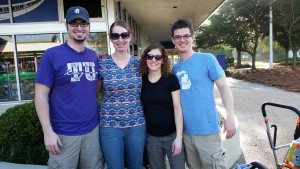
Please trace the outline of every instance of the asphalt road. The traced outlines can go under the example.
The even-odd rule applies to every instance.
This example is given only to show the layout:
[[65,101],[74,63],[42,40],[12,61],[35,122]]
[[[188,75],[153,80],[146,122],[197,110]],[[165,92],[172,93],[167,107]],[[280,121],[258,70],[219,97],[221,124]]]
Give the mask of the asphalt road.
[[[300,110],[300,93],[290,92],[281,89],[244,81],[230,78],[227,78],[234,97],[234,102],[235,114],[239,122],[238,126],[240,131],[240,139],[242,152],[242,156],[238,163],[260,162],[270,169],[275,169],[276,167],[275,159],[267,137],[266,127],[261,109],[262,103],[269,102],[292,106]],[[277,136],[277,145],[289,144],[293,139],[293,135],[295,128],[296,121],[298,116],[293,112],[286,109],[278,108],[270,106],[266,106],[267,116],[269,120],[269,124],[276,124],[278,129]],[[276,154],[278,157],[278,161],[282,162],[287,151],[287,148],[276,150]],[[217,104],[221,103],[221,99],[217,99]],[[218,98],[219,96],[218,92],[214,93]]]

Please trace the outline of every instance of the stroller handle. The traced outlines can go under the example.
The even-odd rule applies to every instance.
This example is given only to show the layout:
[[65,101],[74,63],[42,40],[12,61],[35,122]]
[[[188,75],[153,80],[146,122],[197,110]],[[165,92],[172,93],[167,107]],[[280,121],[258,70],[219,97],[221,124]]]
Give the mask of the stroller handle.
[[261,107],[262,113],[264,118],[265,117],[267,116],[265,109],[265,108],[267,105],[281,108],[288,109],[294,111],[300,118],[300,111],[294,107],[280,104],[268,102],[264,103]]

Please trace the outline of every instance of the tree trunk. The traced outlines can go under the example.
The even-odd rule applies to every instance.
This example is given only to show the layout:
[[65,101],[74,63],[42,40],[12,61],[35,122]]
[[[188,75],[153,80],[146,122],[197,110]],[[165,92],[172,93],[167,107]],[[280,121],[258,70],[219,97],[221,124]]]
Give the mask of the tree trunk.
[[287,67],[288,63],[288,55],[289,51],[287,47],[285,50],[286,55],[285,64]]
[[293,57],[292,70],[295,70],[296,68],[296,66],[297,62],[296,64],[297,58],[297,50],[293,50],[292,53],[293,51]]
[[241,50],[238,50],[237,48],[237,68],[241,68]]
[[255,55],[251,55],[252,59],[252,70],[256,70],[256,66],[255,65],[256,59]]

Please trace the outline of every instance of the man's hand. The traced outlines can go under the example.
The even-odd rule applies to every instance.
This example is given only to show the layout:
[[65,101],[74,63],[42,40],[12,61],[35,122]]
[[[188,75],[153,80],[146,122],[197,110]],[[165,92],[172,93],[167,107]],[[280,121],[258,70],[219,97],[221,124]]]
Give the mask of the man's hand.
[[236,131],[236,127],[235,123],[234,118],[229,118],[231,119],[226,119],[224,122],[224,126],[223,133],[226,133],[226,138],[229,139],[235,135]]
[[45,135],[44,136],[44,141],[46,149],[49,153],[55,154],[59,154],[60,152],[59,147],[63,146],[60,140],[60,139],[56,133],[52,132],[52,133]]

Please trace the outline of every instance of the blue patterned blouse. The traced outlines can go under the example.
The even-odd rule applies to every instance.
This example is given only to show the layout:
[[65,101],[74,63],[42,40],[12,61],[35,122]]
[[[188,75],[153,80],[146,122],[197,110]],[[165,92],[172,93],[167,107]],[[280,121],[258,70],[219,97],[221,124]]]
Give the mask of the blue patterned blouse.
[[107,55],[99,60],[99,78],[103,80],[103,85],[104,93],[102,103],[100,107],[100,126],[103,127],[124,128],[133,127],[145,124],[145,120],[141,103],[140,96],[142,84],[142,79],[139,70],[138,66],[141,58],[132,55],[128,64],[124,69],[119,68],[112,59],[111,55]]

